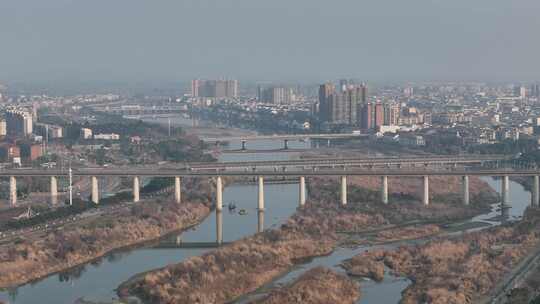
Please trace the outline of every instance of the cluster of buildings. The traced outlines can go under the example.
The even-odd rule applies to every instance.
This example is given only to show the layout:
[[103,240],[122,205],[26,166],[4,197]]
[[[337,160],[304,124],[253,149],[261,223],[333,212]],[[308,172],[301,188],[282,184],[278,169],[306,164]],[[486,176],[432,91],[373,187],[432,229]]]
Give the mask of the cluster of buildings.
[[529,86],[519,85],[515,85],[514,88],[514,93],[513,95],[522,99],[533,98],[540,98],[540,84],[532,84]]
[[43,146],[37,143],[28,141],[17,141],[13,142],[4,142],[0,143],[0,161],[5,162],[9,162],[20,165],[23,161],[28,162],[34,161],[43,155]]
[[318,115],[319,121],[323,124],[324,128],[330,128],[333,126],[347,126],[367,130],[376,129],[385,126],[392,126],[400,124],[400,105],[395,102],[383,102],[379,100],[371,100],[368,95],[368,88],[365,83],[357,84],[342,80],[337,88],[334,83],[327,83],[320,85],[318,102],[315,107],[315,111]]
[[395,134],[386,134],[389,130],[383,127],[379,129],[377,134],[387,140],[398,138],[396,134],[403,135],[406,130],[410,136],[422,136],[425,144],[452,147],[471,147],[475,145],[487,145],[510,141],[525,139],[536,141],[540,144],[540,96],[538,96],[539,84],[533,84],[529,86],[517,85],[461,84],[446,84],[421,86],[405,91],[401,95],[391,91],[379,92],[377,98],[384,98],[392,100],[399,100],[400,108],[399,128],[392,130]]
[[345,85],[342,87],[336,88],[335,84],[331,83],[327,83],[320,86],[319,91],[319,98],[318,111],[320,120],[328,124],[341,125],[358,125],[360,122],[362,114],[360,110],[367,102],[367,87],[364,85]]
[[37,122],[37,110],[35,106],[30,109],[23,107],[7,107],[3,113],[3,119],[0,120],[0,137],[8,137],[11,139],[30,139],[41,142],[44,139],[56,139],[64,137],[64,131],[62,127],[57,125],[41,123]]
[[29,136],[33,134],[33,117],[32,113],[24,109],[20,108],[11,107],[11,108],[6,109],[4,113],[6,129],[6,133],[10,135],[19,136]]
[[405,145],[421,146],[435,144],[440,145],[444,142],[463,147],[474,145],[493,144],[509,140],[532,139],[538,141],[540,147],[540,84],[522,85],[512,85],[465,83],[456,83],[377,87],[369,90],[365,83],[342,80],[338,83],[327,83],[319,85],[317,100],[312,103],[311,108],[312,122],[318,124],[319,132],[349,132],[353,131],[372,134],[386,141],[398,142]]
[[47,141],[50,139],[60,139],[64,137],[64,128],[60,126],[50,124],[40,123],[35,123],[34,126],[34,132],[35,134],[40,136],[46,140]]
[[46,144],[49,139],[63,138],[63,128],[59,126],[40,123],[37,122],[37,106],[8,106],[3,109],[0,121],[0,162],[11,162],[17,164],[33,161],[40,157],[44,154]]
[[267,86],[263,86],[259,85],[257,89],[257,100],[261,103],[277,105],[285,105],[290,104],[296,102],[296,94],[293,88],[284,86],[273,86],[275,85]]
[[191,87],[191,94],[193,98],[238,98],[238,80],[212,80],[196,79],[192,80]]

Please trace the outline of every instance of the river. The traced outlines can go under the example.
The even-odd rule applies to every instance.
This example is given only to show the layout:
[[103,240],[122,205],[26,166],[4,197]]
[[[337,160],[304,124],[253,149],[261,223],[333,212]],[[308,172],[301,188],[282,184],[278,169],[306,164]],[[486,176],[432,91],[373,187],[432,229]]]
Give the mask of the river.
[[[181,261],[193,256],[198,256],[211,249],[174,248],[175,240],[180,240],[185,244],[191,242],[214,243],[217,239],[216,224],[222,222],[223,242],[230,242],[256,233],[260,220],[257,211],[257,185],[229,185],[224,191],[224,204],[234,202],[238,209],[245,209],[248,214],[243,216],[224,210],[220,217],[214,212],[194,229],[177,236],[173,235],[161,241],[164,246],[146,247],[119,251],[96,261],[77,268],[65,273],[55,274],[41,280],[6,291],[0,291],[0,300],[12,304],[27,304],[40,303],[71,304],[79,298],[97,302],[109,302],[116,297],[115,288],[133,275]],[[264,213],[264,229],[275,227],[284,221],[294,213],[298,203],[298,184],[266,184],[265,189],[266,209]],[[393,304],[398,302],[401,296],[401,291],[409,285],[408,280],[387,275],[384,282],[362,281],[362,297],[359,303],[370,303]],[[276,149],[276,152],[260,153],[224,153],[218,156],[221,161],[253,160],[279,160],[299,157],[299,153],[278,151],[284,144],[279,141],[249,142],[249,149],[265,150]],[[327,266],[342,271],[337,265],[343,260],[362,252],[367,248],[361,247],[356,249],[340,248],[329,256],[314,259],[308,263],[299,266],[272,284],[287,283],[306,270],[319,265]],[[515,182],[511,181],[510,203],[511,203],[510,215],[514,217],[521,216],[530,199],[530,194]],[[311,142],[290,142],[288,146],[292,149],[311,149]],[[500,182],[487,177],[487,180],[496,190],[500,190]],[[240,142],[232,142],[228,149],[238,149]],[[191,124],[191,120],[179,119],[172,123],[187,123]]]
[[[339,265],[343,261],[366,251],[387,248],[395,248],[401,245],[414,242],[416,241],[407,241],[395,242],[389,245],[371,246],[360,246],[356,248],[338,248],[330,256],[315,258],[306,263],[296,266],[294,270],[262,288],[258,291],[245,296],[236,303],[239,304],[246,304],[255,299],[265,295],[269,289],[279,286],[287,284],[293,281],[306,271],[319,266],[327,267],[341,273],[346,273]],[[402,291],[411,283],[407,278],[397,277],[386,271],[383,281],[377,282],[367,279],[361,281],[361,297],[356,304],[378,303],[383,304],[394,304],[400,301]],[[531,193],[526,191],[522,185],[510,180],[509,204],[511,206],[506,216],[502,218],[497,204],[493,205],[491,212],[478,216],[466,222],[481,222],[489,224],[489,226],[468,229],[465,231],[474,231],[501,224],[501,220],[519,220],[530,203],[531,199]],[[485,177],[481,178],[500,194],[501,191],[501,180],[496,178]]]

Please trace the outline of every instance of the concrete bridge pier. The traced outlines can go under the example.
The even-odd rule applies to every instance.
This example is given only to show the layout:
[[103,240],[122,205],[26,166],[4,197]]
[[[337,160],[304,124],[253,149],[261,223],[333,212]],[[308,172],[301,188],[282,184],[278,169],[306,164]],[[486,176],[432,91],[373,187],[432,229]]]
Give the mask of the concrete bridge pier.
[[346,176],[342,176],[341,179],[341,205],[343,206],[347,205],[347,178]]
[[216,209],[217,211],[221,211],[223,208],[223,192],[222,177],[220,176],[219,175],[216,179]]
[[223,215],[221,210],[216,210],[216,242],[219,246],[220,245],[223,243]]
[[10,180],[10,203],[12,207],[15,207],[17,204],[17,182],[15,177],[11,175]]
[[503,206],[507,206],[509,202],[509,177],[507,176],[503,176],[501,180],[501,194],[502,202],[501,202]]
[[389,200],[388,199],[388,177],[386,176],[382,176],[381,179],[381,199],[382,203],[387,204],[388,204]]
[[463,176],[462,179],[462,186],[463,204],[466,205],[466,206],[470,204],[470,200],[469,181],[469,176]]
[[423,179],[423,203],[426,207],[427,206],[430,204],[429,197],[429,178],[428,176],[424,176]]
[[53,176],[51,176],[50,181],[50,186],[51,204],[53,205],[57,205],[58,203],[58,190],[57,177]]
[[264,177],[260,176],[258,178],[258,210],[260,211],[265,209],[264,198]]
[[133,201],[135,202],[139,202],[140,200],[140,181],[138,176],[135,176],[133,179]]
[[258,220],[257,233],[262,233],[264,230],[264,210],[258,210]]
[[300,177],[299,188],[299,206],[302,207],[305,205],[306,201],[306,194],[305,177],[303,176]]
[[540,177],[538,176],[534,176],[533,178],[532,197],[532,205],[533,207],[537,207],[540,206]]
[[93,203],[98,204],[99,202],[99,189],[97,177],[93,176],[91,178],[91,199]]
[[175,199],[176,203],[181,203],[181,181],[180,177],[175,177]]

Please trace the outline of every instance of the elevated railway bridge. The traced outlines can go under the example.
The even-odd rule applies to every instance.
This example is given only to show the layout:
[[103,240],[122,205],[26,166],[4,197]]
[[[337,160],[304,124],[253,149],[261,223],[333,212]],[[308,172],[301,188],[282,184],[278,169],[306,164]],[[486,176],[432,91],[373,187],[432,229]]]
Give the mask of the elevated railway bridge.
[[[107,177],[129,177],[133,179],[133,202],[140,202],[140,177],[160,177],[174,179],[174,195],[176,203],[181,203],[181,179],[186,178],[211,178],[215,180],[215,205],[219,229],[222,220],[220,216],[223,206],[223,177],[252,177],[257,181],[258,187],[257,205],[259,212],[259,224],[263,219],[262,213],[265,208],[264,177],[286,177],[290,179],[298,179],[299,189],[298,206],[305,206],[307,197],[306,188],[306,179],[323,176],[338,177],[340,184],[340,205],[347,206],[347,176],[375,176],[380,178],[380,203],[389,204],[388,178],[417,177],[423,183],[422,201],[425,206],[429,205],[429,177],[434,176],[459,176],[462,180],[462,201],[465,206],[470,203],[469,176],[480,176],[501,177],[501,200],[502,210],[509,205],[509,177],[527,177],[532,179],[532,205],[540,206],[540,170],[536,165],[520,162],[507,157],[494,155],[486,156],[391,158],[326,158],[277,161],[194,163],[179,164],[173,167],[150,166],[121,168],[75,168],[71,170],[22,168],[18,169],[0,169],[0,177],[9,178],[9,194],[11,206],[17,206],[17,178],[24,177],[50,178],[50,196],[52,204],[58,204],[58,178],[85,177],[91,179],[91,202],[99,204],[98,178]],[[218,228],[218,244],[221,235]],[[262,229],[261,223],[258,230]]]

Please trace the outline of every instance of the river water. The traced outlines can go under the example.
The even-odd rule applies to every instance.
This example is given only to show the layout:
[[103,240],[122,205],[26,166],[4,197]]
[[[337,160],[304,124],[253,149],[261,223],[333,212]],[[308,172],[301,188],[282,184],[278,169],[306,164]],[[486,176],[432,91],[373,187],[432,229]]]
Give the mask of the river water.
[[[177,236],[171,236],[163,240],[161,246],[124,250],[111,254],[97,261],[65,273],[52,275],[44,279],[9,290],[0,292],[0,300],[12,304],[50,303],[61,304],[70,304],[81,298],[86,300],[105,302],[116,298],[115,287],[136,274],[178,262],[193,256],[198,256],[211,249],[175,248],[175,241],[179,240],[185,245],[191,242],[204,243],[215,243],[217,238],[217,223],[222,222],[223,242],[230,242],[257,233],[260,217],[257,211],[257,185],[230,185],[224,191],[224,204],[235,202],[237,209],[245,209],[248,214],[242,216],[237,213],[224,210],[220,216],[214,212],[194,229]],[[284,221],[295,212],[298,202],[298,184],[266,184],[265,189],[265,197],[266,209],[263,215],[265,229],[275,227]],[[370,303],[393,304],[398,302],[401,296],[401,291],[409,285],[408,280],[387,275],[384,282],[362,281],[362,297],[359,303]],[[248,149],[266,150],[275,149],[275,152],[259,153],[224,153],[218,156],[221,161],[255,160],[281,160],[299,157],[299,153],[278,151],[284,144],[279,141],[248,142]],[[273,284],[281,284],[289,282],[308,269],[321,265],[330,267],[342,271],[337,265],[343,260],[352,257],[368,248],[361,247],[356,249],[339,248],[332,255],[314,259],[310,262],[299,266]],[[530,194],[517,183],[510,181],[510,203],[512,207],[509,215],[519,218],[530,201]],[[312,145],[308,142],[289,142],[289,149],[310,149]],[[487,177],[487,180],[496,190],[500,190],[500,182]],[[234,150],[240,147],[240,142],[232,142],[228,148]],[[172,123],[187,123],[191,124],[191,120],[179,119]]]

